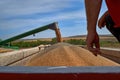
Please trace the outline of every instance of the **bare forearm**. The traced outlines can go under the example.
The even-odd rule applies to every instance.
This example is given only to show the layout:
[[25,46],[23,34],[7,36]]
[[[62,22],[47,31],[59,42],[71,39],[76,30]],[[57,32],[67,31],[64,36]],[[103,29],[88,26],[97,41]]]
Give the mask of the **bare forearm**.
[[100,18],[98,21],[98,26],[100,29],[104,27],[106,24],[106,20],[105,19],[106,17],[109,13],[107,10]]
[[101,6],[102,0],[85,0],[86,13],[87,19],[87,27],[88,33],[91,32],[89,33],[93,32],[96,32],[96,26],[99,14]]
[[106,17],[109,13],[107,10],[101,17]]

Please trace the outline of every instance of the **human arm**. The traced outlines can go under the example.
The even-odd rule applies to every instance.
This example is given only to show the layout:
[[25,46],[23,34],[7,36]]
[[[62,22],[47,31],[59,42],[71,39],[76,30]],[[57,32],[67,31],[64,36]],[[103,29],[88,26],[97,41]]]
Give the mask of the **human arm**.
[[107,10],[100,18],[98,22],[98,26],[100,29],[106,25],[105,17],[106,19],[106,17],[109,13]]
[[[87,19],[87,31],[88,31],[87,35],[87,39],[86,42],[87,40],[87,45],[88,49],[94,53],[95,53],[96,56],[98,52],[99,53],[100,52],[99,37],[96,31],[96,26],[99,14],[101,8],[102,0],[85,0],[86,13]],[[94,47],[95,45],[95,49]]]

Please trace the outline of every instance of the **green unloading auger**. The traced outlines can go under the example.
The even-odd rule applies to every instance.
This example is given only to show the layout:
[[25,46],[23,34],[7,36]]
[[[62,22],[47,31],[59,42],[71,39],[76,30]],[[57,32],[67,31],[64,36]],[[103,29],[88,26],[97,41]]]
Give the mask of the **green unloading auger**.
[[4,45],[13,41],[17,40],[21,38],[23,38],[30,35],[34,35],[34,34],[45,30],[50,29],[55,31],[57,40],[58,42],[62,42],[61,34],[59,28],[58,29],[58,24],[59,23],[55,22],[50,24],[37,28],[32,30],[21,34],[10,38],[0,42],[0,45]]

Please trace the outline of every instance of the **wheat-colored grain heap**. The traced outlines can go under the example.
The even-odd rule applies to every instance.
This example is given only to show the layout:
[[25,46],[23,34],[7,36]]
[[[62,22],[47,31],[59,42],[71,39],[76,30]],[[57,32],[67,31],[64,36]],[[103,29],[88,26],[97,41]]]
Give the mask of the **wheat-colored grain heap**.
[[10,49],[0,48],[0,53],[4,53],[13,51],[13,49]]
[[44,52],[40,54],[35,57],[34,57],[25,65],[28,66],[119,66],[119,64],[112,61],[99,55],[97,57],[92,54],[92,53],[87,50],[80,47],[64,43],[59,43],[57,44],[56,44],[50,47],[45,51],[42,51]]

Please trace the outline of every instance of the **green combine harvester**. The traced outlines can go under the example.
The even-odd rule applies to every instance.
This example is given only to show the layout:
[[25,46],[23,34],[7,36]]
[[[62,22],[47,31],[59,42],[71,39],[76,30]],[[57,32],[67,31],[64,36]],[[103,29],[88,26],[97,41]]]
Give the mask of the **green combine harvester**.
[[16,36],[10,38],[2,41],[0,42],[0,46],[5,46],[9,47],[12,41],[14,41],[28,36],[33,35],[36,33],[41,32],[45,30],[50,29],[55,31],[57,40],[58,42],[62,42],[62,40],[60,32],[58,27],[58,23],[56,22],[49,24],[35,29],[29,31]]

